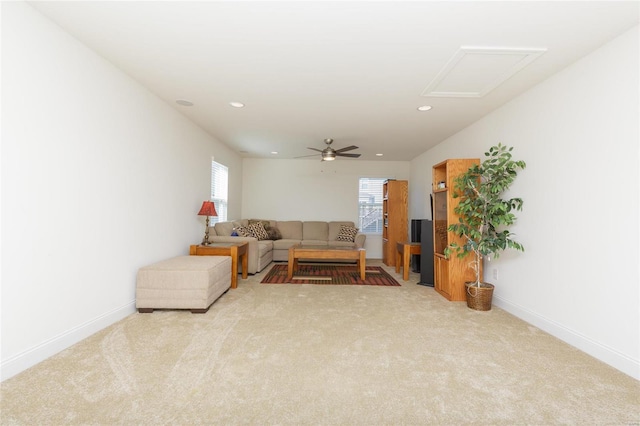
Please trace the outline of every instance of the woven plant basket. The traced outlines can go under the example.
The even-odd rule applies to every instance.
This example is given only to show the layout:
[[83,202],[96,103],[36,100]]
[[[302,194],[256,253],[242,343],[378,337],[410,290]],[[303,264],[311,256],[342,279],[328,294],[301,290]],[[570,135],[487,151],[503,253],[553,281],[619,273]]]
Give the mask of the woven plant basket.
[[472,309],[480,311],[487,311],[491,310],[492,298],[494,287],[494,285],[489,283],[480,283],[480,287],[477,286],[473,283],[466,283],[466,294],[467,306]]

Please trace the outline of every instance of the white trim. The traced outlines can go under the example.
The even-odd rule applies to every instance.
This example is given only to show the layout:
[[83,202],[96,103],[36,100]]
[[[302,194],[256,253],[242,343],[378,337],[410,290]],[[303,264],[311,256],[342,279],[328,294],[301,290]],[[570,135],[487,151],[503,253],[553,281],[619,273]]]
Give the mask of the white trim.
[[493,305],[502,309],[552,335],[620,371],[640,381],[640,360],[632,358],[609,347],[591,339],[554,321],[544,317],[509,301],[494,295],[493,300]]
[[39,344],[0,363],[0,381],[3,381],[37,364],[86,338],[134,313],[135,313],[135,300],[58,335]]

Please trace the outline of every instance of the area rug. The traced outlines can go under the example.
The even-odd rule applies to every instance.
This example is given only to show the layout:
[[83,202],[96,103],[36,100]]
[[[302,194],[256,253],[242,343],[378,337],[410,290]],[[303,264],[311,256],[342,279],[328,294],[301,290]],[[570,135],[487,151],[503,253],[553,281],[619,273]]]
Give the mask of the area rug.
[[382,268],[377,266],[367,266],[365,272],[365,280],[361,280],[358,268],[354,265],[337,265],[303,264],[299,265],[291,280],[287,280],[288,264],[275,264],[265,276],[261,282],[267,284],[308,284],[341,285],[362,285],[385,286],[400,286],[400,284]]

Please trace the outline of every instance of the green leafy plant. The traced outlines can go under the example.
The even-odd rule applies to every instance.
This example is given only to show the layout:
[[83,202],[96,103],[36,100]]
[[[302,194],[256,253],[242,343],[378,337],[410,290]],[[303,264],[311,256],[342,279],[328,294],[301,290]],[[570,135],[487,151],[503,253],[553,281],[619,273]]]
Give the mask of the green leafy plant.
[[448,227],[449,231],[462,238],[463,244],[452,243],[445,250],[445,255],[449,256],[454,250],[461,259],[471,253],[475,254],[470,266],[475,272],[476,278],[475,285],[479,287],[481,266],[484,257],[499,257],[500,252],[508,248],[524,251],[524,247],[512,239],[513,235],[508,228],[516,222],[514,211],[522,209],[523,202],[521,198],[502,199],[503,193],[507,191],[517,176],[518,172],[526,167],[525,161],[513,161],[511,152],[514,148],[498,144],[485,153],[486,158],[481,164],[472,166],[468,171],[454,179],[454,187],[453,198],[460,198],[459,204],[454,210],[459,217],[459,222]]

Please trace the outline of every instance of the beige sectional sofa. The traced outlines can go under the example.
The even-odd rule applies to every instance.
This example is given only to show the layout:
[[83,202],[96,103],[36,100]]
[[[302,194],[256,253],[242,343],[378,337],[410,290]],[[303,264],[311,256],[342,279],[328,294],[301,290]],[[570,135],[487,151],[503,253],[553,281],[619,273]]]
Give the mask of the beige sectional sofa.
[[[273,261],[288,261],[288,249],[294,245],[300,243],[318,245],[346,246],[363,248],[367,236],[358,232],[355,236],[353,241],[341,241],[338,237],[341,232],[341,226],[354,228],[354,223],[350,221],[283,221],[248,219],[239,220],[217,223],[209,229],[209,239],[211,243],[245,241],[249,242],[248,251],[248,273],[253,274],[261,271]],[[250,224],[260,222],[270,231],[269,239],[259,239],[254,237],[234,236],[234,231],[240,227],[248,227]]]

